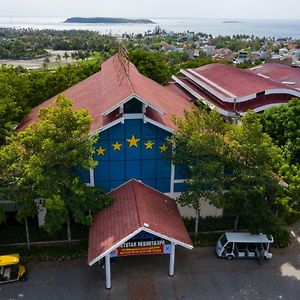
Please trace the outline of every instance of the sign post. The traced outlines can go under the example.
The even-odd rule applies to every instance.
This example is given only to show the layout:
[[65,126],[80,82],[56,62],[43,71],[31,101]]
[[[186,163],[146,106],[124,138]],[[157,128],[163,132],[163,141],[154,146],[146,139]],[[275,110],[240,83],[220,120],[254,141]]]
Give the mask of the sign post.
[[169,270],[169,276],[172,277],[174,276],[174,272],[175,256],[175,245],[172,241],[171,244],[171,250],[170,255]]

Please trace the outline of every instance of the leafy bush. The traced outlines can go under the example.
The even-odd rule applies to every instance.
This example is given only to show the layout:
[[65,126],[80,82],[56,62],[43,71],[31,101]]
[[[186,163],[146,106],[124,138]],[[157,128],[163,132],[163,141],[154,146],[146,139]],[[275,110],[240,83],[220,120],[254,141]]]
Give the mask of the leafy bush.
[[40,247],[33,247],[29,250],[25,247],[0,247],[0,254],[19,253],[23,261],[26,262],[34,260],[40,260],[44,261],[55,260],[68,260],[80,258],[85,258],[87,255],[87,241],[76,243],[69,247],[68,245]]
[[[26,241],[25,226],[22,224],[2,224],[0,227],[0,244],[21,243],[25,243]],[[42,241],[67,240],[67,231],[66,227],[52,235],[46,232],[43,228],[39,228],[36,224],[30,224],[29,227],[30,241],[33,242]],[[72,239],[87,239],[88,235],[88,226],[84,226],[79,224],[71,224],[72,232]]]
[[285,215],[284,217],[284,221],[289,225],[290,225],[300,220],[300,212],[296,211],[291,211],[291,212]]
[[[199,217],[199,231],[214,231],[231,230],[233,229],[234,219],[234,217],[230,216],[224,216],[214,217],[208,216],[210,217],[203,218]],[[189,232],[194,232],[195,224],[195,218],[183,218],[186,227]],[[244,228],[245,224],[244,220],[241,219],[239,223],[240,227],[240,228]]]
[[274,239],[274,244],[271,246],[281,248],[288,246],[290,242],[290,235],[288,231],[283,229],[277,232],[273,235]]
[[194,247],[215,246],[217,241],[223,233],[222,232],[214,233],[216,232],[213,232],[209,233],[201,233],[196,236],[193,236],[191,237]]

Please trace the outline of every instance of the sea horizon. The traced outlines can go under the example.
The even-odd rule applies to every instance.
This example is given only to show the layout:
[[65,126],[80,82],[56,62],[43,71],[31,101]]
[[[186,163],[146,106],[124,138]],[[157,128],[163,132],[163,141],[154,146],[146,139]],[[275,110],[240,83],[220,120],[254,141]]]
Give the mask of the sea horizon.
[[[7,16],[5,17],[0,17],[0,27],[11,28],[27,28],[40,29],[69,30],[87,30],[96,31],[104,34],[121,35],[125,33],[131,34],[144,33],[153,30],[157,25],[168,32],[201,32],[206,34],[210,34],[214,36],[222,35],[223,36],[228,35],[232,36],[238,34],[252,35],[260,37],[291,38],[296,39],[300,39],[300,20],[278,19],[222,18],[164,18],[140,17],[144,19],[149,19],[155,22],[155,24],[139,24],[129,23],[107,24],[101,23],[97,24],[87,23],[62,23],[69,17],[59,17],[24,16],[22,17]],[[137,19],[135,16],[130,18]]]

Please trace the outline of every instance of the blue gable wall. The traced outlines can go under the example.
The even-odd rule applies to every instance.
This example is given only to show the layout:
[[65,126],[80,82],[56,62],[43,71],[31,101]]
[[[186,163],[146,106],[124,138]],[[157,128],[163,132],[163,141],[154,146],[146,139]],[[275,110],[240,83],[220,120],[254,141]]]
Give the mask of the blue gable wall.
[[[148,185],[164,193],[170,192],[171,163],[168,158],[169,154],[169,148],[165,153],[159,148],[166,143],[166,138],[171,134],[151,124],[145,123],[141,119],[135,120],[130,120],[126,119],[124,123],[120,123],[100,133],[97,143],[95,147],[104,149],[104,155],[96,154],[95,158],[98,162],[98,166],[94,169],[94,177],[95,187],[100,187],[107,191],[115,188],[132,178],[139,179]],[[138,148],[134,146],[130,147],[127,139],[131,139],[134,134],[135,139],[140,139],[137,143]],[[145,144],[150,140],[153,144],[152,149],[146,149]],[[117,142],[122,145],[119,150],[114,150],[113,145]]]

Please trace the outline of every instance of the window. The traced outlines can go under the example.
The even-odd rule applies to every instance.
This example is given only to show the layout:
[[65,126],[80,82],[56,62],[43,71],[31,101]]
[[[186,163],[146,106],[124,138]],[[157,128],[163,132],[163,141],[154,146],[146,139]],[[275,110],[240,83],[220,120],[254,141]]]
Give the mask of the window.
[[220,239],[221,245],[223,246],[227,243],[227,239],[225,235],[223,235]]
[[228,243],[225,247],[225,249],[227,253],[231,253],[232,252],[233,244],[231,241],[230,243]]
[[124,114],[142,113],[143,113],[143,103],[136,99],[133,99],[124,104]]

